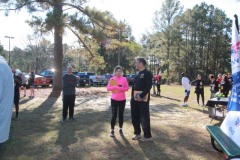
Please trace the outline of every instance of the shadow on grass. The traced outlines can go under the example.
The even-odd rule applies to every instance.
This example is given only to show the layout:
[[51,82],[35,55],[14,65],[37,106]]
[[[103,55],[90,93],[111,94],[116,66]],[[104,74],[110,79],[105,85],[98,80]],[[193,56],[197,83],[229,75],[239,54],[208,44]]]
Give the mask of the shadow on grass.
[[159,104],[160,105],[150,105],[150,110],[151,114],[150,112],[151,115],[156,113],[158,114],[162,112],[164,113],[168,112],[166,113],[181,113],[185,112],[183,110],[179,110],[180,108],[181,107],[177,104],[173,103],[168,103],[170,104],[165,105],[167,104],[163,105]]
[[[60,122],[61,116],[61,108],[55,108],[54,106],[58,98],[50,97],[39,106],[33,110],[24,110],[22,114],[26,118],[12,124],[11,133],[11,138],[7,143],[6,154],[3,158],[3,160],[22,159],[54,159],[59,160],[74,159],[136,159],[141,160],[148,159],[152,160],[159,159],[167,160],[168,159],[222,159],[221,154],[220,156],[211,148],[210,139],[208,144],[203,140],[205,137],[191,128],[184,126],[178,126],[178,124],[172,124],[162,125],[156,121],[161,121],[161,117],[155,120],[152,130],[154,141],[145,143],[133,141],[131,139],[133,129],[130,120],[124,122],[124,128],[126,131],[131,132],[131,136],[127,135],[119,137],[115,139],[110,138],[109,135],[111,112],[110,107],[103,111],[99,111],[92,109],[79,110],[77,114],[75,114],[76,121],[72,122],[68,121],[62,126]],[[184,110],[177,110],[178,105],[169,103],[171,104],[163,106],[150,106],[151,110],[151,115],[163,114],[167,112],[170,116],[174,113],[184,112]],[[125,114],[130,115],[130,108],[125,108]]]
[[163,96],[159,96],[161,97],[155,97],[158,98],[163,98],[175,101],[180,102],[181,100],[169,97]]
[[[80,111],[80,113],[74,115],[76,119],[76,121],[71,121],[67,120],[64,124],[57,125],[56,129],[58,130],[57,138],[54,144],[60,147],[60,153],[53,158],[55,159],[61,160],[70,159],[84,159],[84,157],[91,157],[91,153],[98,150],[103,148],[96,142],[100,139],[100,135],[104,132],[105,132],[104,124],[109,123],[110,123],[110,117],[111,115],[109,111],[95,111],[90,109],[88,110],[84,110]],[[106,136],[108,136],[108,133],[106,133]]]
[[31,97],[25,98],[24,97],[24,100],[22,96],[19,103],[21,105],[26,103],[32,99]]
[[[141,148],[144,152],[147,158],[151,160],[160,159],[168,160],[169,159],[221,159],[224,157],[223,154],[220,154],[213,149],[211,145],[210,138],[207,137],[208,142],[207,145],[204,140],[206,137],[205,137],[199,133],[190,128],[184,127],[179,127],[175,125],[171,125],[173,126],[154,127],[152,129],[153,134],[154,132],[154,137],[153,135],[154,140],[153,142],[139,143],[139,144]],[[171,132],[167,131],[171,128]]]
[[50,120],[53,116],[49,115],[49,110],[52,109],[60,94],[55,94],[55,98],[50,96],[37,107],[32,110],[22,110],[20,113],[20,120],[18,121],[12,121],[10,129],[10,136],[9,140],[5,143],[6,147],[6,148],[3,153],[3,154],[7,153],[7,157],[6,160],[10,159],[15,157],[15,158],[23,155],[28,156],[29,155],[24,155],[26,149],[27,150],[31,150],[33,152],[31,153],[27,152],[27,154],[31,154],[29,156],[33,154],[38,154],[38,151],[35,149],[29,149],[35,146],[35,142],[29,138],[38,135],[40,136],[44,134],[50,130],[47,127]]

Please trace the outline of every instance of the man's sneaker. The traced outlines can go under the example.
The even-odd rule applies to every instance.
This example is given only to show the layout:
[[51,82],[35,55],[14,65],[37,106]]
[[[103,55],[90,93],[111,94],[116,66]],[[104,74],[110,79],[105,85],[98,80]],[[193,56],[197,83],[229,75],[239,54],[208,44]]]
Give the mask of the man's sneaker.
[[68,119],[71,121],[76,121],[76,119],[72,117]]
[[12,120],[16,121],[20,120],[19,117],[16,117]]
[[152,141],[152,137],[148,138],[142,137],[142,138],[138,140],[142,142]]
[[123,132],[121,128],[119,130],[119,134],[122,135],[123,135]]
[[138,140],[142,137],[139,135],[138,135],[135,134],[132,138],[132,140]]
[[66,119],[62,119],[61,122],[61,123],[65,123]]
[[114,130],[111,130],[110,133],[110,137],[115,137],[114,132]]

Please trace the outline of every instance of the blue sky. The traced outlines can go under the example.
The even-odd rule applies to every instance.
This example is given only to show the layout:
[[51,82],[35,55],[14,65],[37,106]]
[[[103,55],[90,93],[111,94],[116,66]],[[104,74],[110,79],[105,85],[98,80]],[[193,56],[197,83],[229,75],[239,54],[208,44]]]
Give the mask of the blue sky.
[[[125,20],[128,24],[132,26],[133,34],[138,41],[140,39],[142,34],[147,32],[151,32],[153,29],[153,25],[152,21],[154,12],[160,9],[163,0],[149,0],[145,1],[137,0],[92,0],[89,4],[90,6],[94,6],[99,9],[103,10],[107,10],[113,13],[114,17],[120,20]],[[19,13],[11,12],[9,16],[5,17],[3,12],[0,12],[0,20],[1,24],[0,37],[0,42],[7,51],[8,49],[8,39],[3,36],[12,36],[15,38],[11,40],[11,49],[15,46],[20,48],[24,48],[29,42],[27,35],[32,35],[32,29],[24,22],[32,17],[24,11],[22,11]],[[204,0],[206,1],[200,0],[179,0],[184,7],[184,9],[191,8],[197,4],[200,4],[201,2],[205,2],[208,4],[212,4],[217,7],[223,10],[227,15],[230,19],[234,14],[238,14],[240,18],[240,3],[236,0]],[[64,43],[67,43],[71,45],[77,40],[73,35],[69,34],[64,36]],[[51,34],[49,40],[53,41]]]

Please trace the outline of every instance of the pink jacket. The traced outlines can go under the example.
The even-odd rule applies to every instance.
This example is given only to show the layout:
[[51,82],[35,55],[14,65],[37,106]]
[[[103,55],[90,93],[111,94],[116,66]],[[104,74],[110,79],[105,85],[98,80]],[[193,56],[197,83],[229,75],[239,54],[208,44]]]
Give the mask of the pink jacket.
[[[126,99],[126,97],[125,92],[128,91],[129,87],[127,79],[124,77],[119,77],[116,76],[112,77],[109,81],[109,82],[113,79],[117,81],[118,85],[118,86],[110,86],[110,83],[108,83],[107,88],[108,91],[112,91],[115,90],[118,92],[112,92],[111,100],[112,99],[117,101],[121,101]],[[122,86],[119,86],[120,84]]]

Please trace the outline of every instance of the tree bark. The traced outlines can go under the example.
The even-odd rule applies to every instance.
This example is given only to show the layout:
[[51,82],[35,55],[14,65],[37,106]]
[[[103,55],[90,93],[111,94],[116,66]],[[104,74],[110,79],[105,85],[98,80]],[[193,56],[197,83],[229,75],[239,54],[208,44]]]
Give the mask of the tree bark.
[[53,11],[56,17],[56,22],[58,22],[58,23],[54,25],[54,67],[55,71],[53,79],[53,85],[52,94],[55,95],[60,95],[62,88],[62,70],[63,52],[63,44],[62,42],[63,28],[61,24],[61,19],[63,12],[62,7],[60,4],[56,4],[55,6],[54,4],[54,11]]

